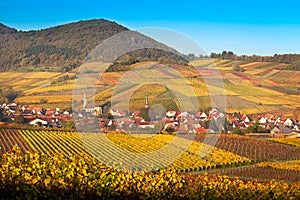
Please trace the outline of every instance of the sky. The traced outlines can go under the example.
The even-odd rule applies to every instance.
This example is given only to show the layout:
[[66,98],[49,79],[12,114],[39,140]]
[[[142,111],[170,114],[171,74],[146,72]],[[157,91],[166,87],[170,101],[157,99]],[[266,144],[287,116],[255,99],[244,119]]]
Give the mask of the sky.
[[295,0],[275,1],[260,1],[256,0],[246,1],[234,1],[230,0],[222,1],[217,0],[209,1],[193,1],[189,0],[181,1],[176,0],[168,1],[159,0],[137,1],[107,1],[109,0],[87,1],[76,0],[70,1],[61,1],[55,0],[51,1],[21,0],[0,0],[0,22],[11,27],[21,30],[32,30],[41,29],[76,21],[91,19],[102,18],[114,21],[131,29],[137,29],[147,27],[153,27],[164,28],[174,30],[197,42],[207,53],[213,52],[232,51],[239,55],[245,54],[248,55],[268,55],[288,53],[300,53],[300,13],[299,15],[300,2]]

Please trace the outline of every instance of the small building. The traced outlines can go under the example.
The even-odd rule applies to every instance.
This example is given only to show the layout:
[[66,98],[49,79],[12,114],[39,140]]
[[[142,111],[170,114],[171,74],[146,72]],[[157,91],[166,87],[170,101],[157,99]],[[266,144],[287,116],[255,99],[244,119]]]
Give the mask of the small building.
[[270,132],[274,138],[276,136],[281,136],[288,135],[292,133],[292,129],[288,128],[289,127],[280,126],[276,126],[272,129],[271,130]]
[[272,128],[270,132],[273,134],[277,133],[281,133],[281,131],[276,125],[273,129]]
[[288,127],[292,127],[294,125],[293,121],[289,118],[288,118],[284,121],[283,125]]
[[167,118],[171,118],[175,119],[176,117],[176,111],[167,111],[166,116]]
[[267,123],[267,119],[265,117],[261,117],[258,122],[260,123],[258,124],[266,124]]
[[37,118],[29,122],[29,125],[34,126],[47,126],[48,122],[44,120]]
[[198,112],[196,115],[196,117],[200,119],[200,120],[204,120],[208,117],[206,113],[204,112]]
[[246,114],[243,114],[240,119],[241,121],[246,123],[250,123],[250,120]]

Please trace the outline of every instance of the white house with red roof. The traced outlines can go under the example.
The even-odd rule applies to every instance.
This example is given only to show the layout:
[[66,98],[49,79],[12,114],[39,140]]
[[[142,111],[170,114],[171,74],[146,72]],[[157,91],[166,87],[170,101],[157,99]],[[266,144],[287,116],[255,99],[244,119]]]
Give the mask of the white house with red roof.
[[287,118],[283,123],[284,126],[292,127],[294,124],[294,122],[289,118]]
[[264,117],[260,117],[258,120],[259,124],[266,124],[267,123],[267,119]]

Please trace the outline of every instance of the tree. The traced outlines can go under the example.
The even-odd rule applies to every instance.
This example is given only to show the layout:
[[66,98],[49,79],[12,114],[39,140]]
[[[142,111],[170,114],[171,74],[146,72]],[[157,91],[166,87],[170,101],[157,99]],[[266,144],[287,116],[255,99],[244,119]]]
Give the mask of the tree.
[[248,132],[251,133],[259,133],[261,129],[261,128],[258,122],[256,121],[252,124],[254,125],[249,126],[247,129]]
[[155,131],[159,132],[164,128],[164,124],[162,122],[158,122],[154,124],[154,127]]
[[25,116],[20,115],[16,115],[15,118],[14,122],[19,124],[23,124],[25,122],[24,117]]
[[19,91],[15,91],[11,86],[9,87],[4,90],[3,89],[2,96],[6,97],[9,102],[13,102],[16,98],[23,95],[23,93]]
[[113,131],[115,131],[117,127],[115,123],[114,122],[110,125],[112,126],[109,126],[108,130]]
[[140,117],[141,117],[146,121],[151,121],[150,117],[149,116],[149,109],[145,108],[141,108],[143,109],[140,109]]
[[8,101],[6,97],[2,96],[1,95],[1,91],[0,93],[0,104],[6,103]]
[[63,128],[64,127],[67,129],[72,129],[70,130],[75,129],[75,124],[73,120],[71,120],[63,124]]
[[293,112],[293,118],[296,120],[300,121],[300,107],[297,107]]
[[40,104],[44,104],[48,103],[48,100],[45,98],[41,98],[40,100]]
[[246,71],[244,70],[246,69],[241,68],[240,65],[236,64],[234,64],[233,67],[233,71],[242,72]]
[[2,122],[6,122],[8,119],[8,117],[4,109],[2,108],[0,108],[0,121]]
[[254,125],[249,126],[247,129],[248,132],[251,133],[266,133],[270,131],[268,130],[266,130],[261,127],[257,121],[256,121],[252,124]]
[[175,129],[172,127],[168,127],[164,130],[166,130],[166,132],[170,134],[175,132]]
[[293,62],[288,68],[288,69],[293,70],[300,70],[300,60],[297,60]]
[[233,134],[241,135],[245,135],[245,133],[239,128],[234,128],[232,131]]

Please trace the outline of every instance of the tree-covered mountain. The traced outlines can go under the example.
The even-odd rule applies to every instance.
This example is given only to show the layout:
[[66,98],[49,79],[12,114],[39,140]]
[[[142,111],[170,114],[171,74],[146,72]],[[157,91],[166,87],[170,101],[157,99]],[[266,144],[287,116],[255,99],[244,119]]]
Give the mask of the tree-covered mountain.
[[90,51],[103,40],[108,38],[115,34],[129,29],[116,23],[102,19],[98,19],[94,20],[82,21],[40,30],[28,31],[18,31],[1,24],[0,25],[0,71],[15,70],[32,70],[36,69],[41,70],[53,70],[57,71],[64,70],[75,67],[80,64]]
[[[94,49],[100,42],[120,32],[128,30],[127,28],[113,22],[102,19],[95,19],[93,20],[81,21],[58,26],[40,30],[28,31],[19,31],[1,24],[0,25],[0,71],[18,70],[19,71],[68,71],[80,65],[84,60],[90,51]],[[180,56],[153,49],[149,49],[147,50],[139,50],[133,53],[130,53],[117,59],[111,69],[113,70],[124,70],[124,67],[133,63],[146,60],[153,60],[165,62],[187,64],[186,60]],[[151,43],[162,45],[154,40],[148,38]]]

